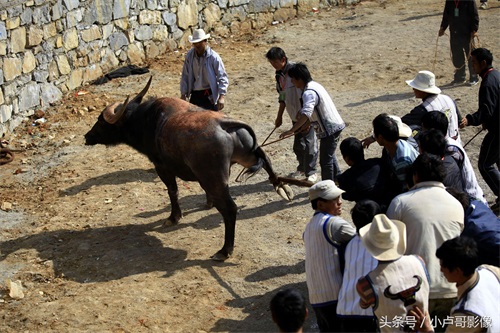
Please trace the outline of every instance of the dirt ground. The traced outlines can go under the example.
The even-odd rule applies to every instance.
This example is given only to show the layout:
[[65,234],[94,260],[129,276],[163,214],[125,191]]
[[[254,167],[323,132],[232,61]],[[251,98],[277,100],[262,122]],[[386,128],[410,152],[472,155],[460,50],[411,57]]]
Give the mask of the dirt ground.
[[[128,147],[84,146],[83,136],[94,123],[104,106],[141,91],[149,76],[143,75],[116,79],[101,86],[85,86],[86,95],[69,94],[45,114],[45,123],[39,124],[29,121],[4,138],[17,153],[13,162],[0,167],[0,227],[0,332],[235,332],[276,331],[268,309],[269,300],[282,287],[296,287],[306,294],[302,232],[312,213],[305,188],[294,187],[296,198],[290,202],[283,201],[273,190],[264,171],[243,184],[233,182],[242,167],[234,166],[230,190],[239,208],[234,256],[221,264],[208,258],[221,247],[223,240],[221,217],[215,209],[204,210],[205,197],[198,184],[179,181],[180,201],[184,216],[179,225],[167,228],[161,226],[170,210],[165,187],[146,158]],[[224,59],[230,82],[225,113],[250,124],[262,142],[272,130],[277,109],[273,70],[264,57],[266,51],[275,44],[286,50],[290,59],[307,63],[315,80],[327,87],[347,125],[341,137],[355,136],[361,139],[370,133],[372,119],[381,112],[402,115],[419,103],[405,82],[422,69],[435,70],[438,85],[456,101],[462,114],[476,111],[478,86],[449,86],[453,76],[447,36],[436,40],[444,1],[426,0],[390,1],[363,1],[356,6],[338,7],[268,27],[265,31],[223,39],[214,38],[210,44]],[[178,96],[180,74],[185,50],[180,50],[150,64],[153,81],[149,95]],[[480,12],[480,43],[500,58],[499,2],[490,0],[490,10]],[[289,139],[265,147],[277,173],[283,176],[295,170],[296,164]],[[10,298],[6,279],[22,282],[24,298]],[[465,148],[475,166],[483,132]],[[317,331],[313,311],[310,307],[305,331]],[[467,128],[461,132],[463,142],[467,142],[479,129]],[[478,178],[489,202],[495,198],[478,173]],[[378,156],[381,148],[373,145],[365,152],[368,157]],[[269,140],[276,139],[281,131],[292,126],[287,118],[285,123]],[[344,202],[344,218],[349,219],[350,202]]]

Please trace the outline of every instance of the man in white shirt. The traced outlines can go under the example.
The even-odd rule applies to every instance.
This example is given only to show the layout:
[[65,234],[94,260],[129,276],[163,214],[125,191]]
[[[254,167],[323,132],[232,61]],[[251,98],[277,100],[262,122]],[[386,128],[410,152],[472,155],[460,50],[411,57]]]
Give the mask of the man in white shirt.
[[412,166],[413,180],[415,184],[408,192],[401,194],[393,199],[386,213],[389,218],[401,221],[406,225],[408,240],[406,254],[413,254],[421,256],[426,263],[430,278],[429,311],[432,317],[436,316],[442,320],[445,319],[454,303],[457,293],[456,287],[442,276],[439,263],[434,254],[439,246],[445,241],[460,235],[464,227],[464,211],[459,201],[449,194],[442,183],[445,173],[442,161],[423,153],[415,161]]

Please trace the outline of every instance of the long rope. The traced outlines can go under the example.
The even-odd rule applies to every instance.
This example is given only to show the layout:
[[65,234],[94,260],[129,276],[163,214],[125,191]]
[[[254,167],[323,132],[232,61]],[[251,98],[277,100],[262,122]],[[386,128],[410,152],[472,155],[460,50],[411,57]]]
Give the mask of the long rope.
[[294,133],[293,133],[289,135],[284,137],[270,142],[266,144],[262,144],[261,147],[262,147],[278,142],[293,136],[296,134]]
[[[472,37],[471,37],[469,45],[469,51],[463,65],[460,67],[454,69],[457,71],[463,68],[468,62],[471,56],[472,49],[473,50],[481,47],[481,44],[479,36],[477,34]],[[432,72],[435,73],[435,68],[437,60],[438,44],[438,42],[440,37],[439,35],[436,39],[435,48],[435,52]],[[453,64],[453,57],[452,52],[450,47],[450,59]],[[476,44],[476,40],[477,38],[477,42]]]
[[[275,126],[273,129],[263,142],[261,146],[262,147],[264,146],[267,141],[274,132],[278,127]],[[243,168],[238,175],[235,180],[237,182],[241,182],[240,178],[242,174],[246,168],[244,166]]]

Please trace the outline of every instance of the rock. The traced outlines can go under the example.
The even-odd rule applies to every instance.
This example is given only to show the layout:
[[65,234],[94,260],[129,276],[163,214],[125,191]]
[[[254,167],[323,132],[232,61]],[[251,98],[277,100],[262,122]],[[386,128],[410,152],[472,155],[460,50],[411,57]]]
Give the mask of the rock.
[[20,299],[24,298],[24,294],[22,285],[21,281],[17,280],[16,281],[12,281],[8,278],[6,281],[7,288],[9,289],[9,296],[14,299]]
[[45,112],[41,110],[37,110],[34,114],[35,119],[39,119],[44,117],[45,116]]
[[6,211],[11,211],[12,209],[12,203],[8,202],[5,201],[4,203],[3,201],[0,207],[1,210]]

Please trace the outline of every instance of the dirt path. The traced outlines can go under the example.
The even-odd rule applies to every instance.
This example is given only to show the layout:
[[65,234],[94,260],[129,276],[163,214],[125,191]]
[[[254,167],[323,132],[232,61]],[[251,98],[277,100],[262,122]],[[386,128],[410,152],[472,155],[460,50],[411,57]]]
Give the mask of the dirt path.
[[[280,289],[287,286],[296,287],[306,294],[302,232],[312,212],[307,199],[306,189],[294,187],[297,197],[290,203],[282,201],[267,182],[264,171],[244,184],[231,183],[231,192],[241,210],[238,216],[235,255],[225,263],[215,263],[207,258],[221,246],[223,231],[220,215],[214,210],[202,210],[206,198],[196,183],[178,182],[184,217],[178,226],[167,228],[161,226],[169,211],[166,189],[146,159],[128,147],[85,147],[83,138],[104,106],[141,90],[147,80],[147,76],[131,76],[99,86],[86,87],[87,95],[69,95],[45,115],[47,123],[36,126],[26,122],[7,138],[11,148],[21,150],[12,163],[0,167],[0,203],[12,203],[13,210],[0,212],[0,332],[202,332],[206,331],[227,332],[276,331],[268,310],[269,299]],[[286,50],[291,60],[307,62],[314,78],[328,89],[348,126],[342,135],[361,138],[368,134],[372,118],[382,112],[403,115],[419,103],[404,81],[412,78],[419,70],[435,68],[438,83],[445,93],[456,99],[461,112],[465,114],[476,110],[478,86],[445,86],[453,77],[447,38],[439,39],[435,61],[436,39],[444,3],[431,0],[391,1],[365,1],[354,7],[341,7],[270,27],[265,31],[224,40],[214,39],[210,45],[223,56],[230,80],[226,114],[251,124],[261,141],[272,131],[277,108],[273,71],[263,56],[271,46],[278,45]],[[184,53],[178,52],[152,63],[150,68],[154,78],[150,94],[178,96],[178,85]],[[492,0],[489,11],[481,11],[480,36],[482,44],[500,58],[499,4]],[[265,147],[278,174],[287,174],[295,170],[291,139]],[[10,299],[4,280],[9,279],[22,281],[25,298]],[[476,164],[482,134],[466,148],[472,163]],[[464,143],[476,133],[477,128],[467,128],[461,133]],[[314,315],[311,308],[306,331],[316,331]],[[367,156],[379,156],[381,148],[373,146],[366,151]],[[494,197],[477,174],[489,201]],[[349,218],[350,202],[345,202],[344,217]],[[232,180],[241,169],[235,165]]]

